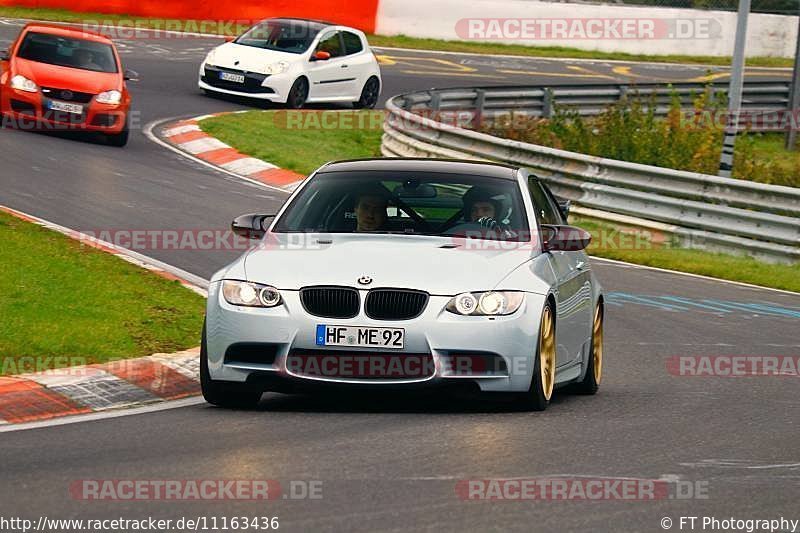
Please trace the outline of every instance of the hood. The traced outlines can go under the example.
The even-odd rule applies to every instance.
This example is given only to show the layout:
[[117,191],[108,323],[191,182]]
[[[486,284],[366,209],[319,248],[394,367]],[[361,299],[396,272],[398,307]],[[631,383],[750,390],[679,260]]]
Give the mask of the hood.
[[33,81],[40,86],[67,89],[77,92],[82,92],[96,94],[109,90],[122,90],[122,75],[118,73],[103,73],[53,65],[16,58],[13,67],[14,74],[20,74]]
[[241,45],[231,42],[218,46],[214,51],[214,55],[213,60],[209,64],[222,67],[258,73],[266,73],[266,67],[280,61],[292,62],[297,60],[302,57],[302,54],[295,54],[286,52],[282,52]]
[[335,285],[359,287],[357,280],[363,276],[371,277],[373,281],[367,288],[388,287],[418,289],[437,295],[451,296],[463,292],[493,289],[517,267],[531,259],[530,249],[523,245],[511,250],[497,249],[509,243],[487,243],[479,250],[466,248],[463,239],[428,237],[343,234],[330,235],[310,234],[268,234],[262,245],[249,252],[244,264],[247,280],[272,285],[279,289],[295,290],[309,285]]

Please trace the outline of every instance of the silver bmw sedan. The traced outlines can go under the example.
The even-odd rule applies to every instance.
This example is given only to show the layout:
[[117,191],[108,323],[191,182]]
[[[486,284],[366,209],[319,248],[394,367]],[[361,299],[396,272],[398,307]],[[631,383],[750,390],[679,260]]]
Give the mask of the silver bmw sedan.
[[544,183],[524,169],[489,163],[419,159],[371,159],[326,163],[302,183],[277,214],[243,214],[232,223],[232,230],[253,240],[253,248],[213,276],[209,290],[201,356],[201,388],[208,403],[228,407],[256,405],[264,391],[294,392],[330,387],[403,388],[461,385],[481,391],[509,393],[523,409],[545,410],[556,388],[567,386],[579,393],[594,394],[602,378],[603,294],[584,251],[592,237],[584,230],[565,224],[570,203],[554,196]]

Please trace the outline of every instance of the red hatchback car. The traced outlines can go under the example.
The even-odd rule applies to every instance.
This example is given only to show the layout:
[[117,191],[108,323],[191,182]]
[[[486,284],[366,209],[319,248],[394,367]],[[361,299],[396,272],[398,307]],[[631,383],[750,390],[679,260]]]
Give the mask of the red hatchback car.
[[54,24],[28,23],[6,52],[0,52],[0,114],[22,129],[79,130],[105,133],[112,145],[124,146],[128,141],[130,98],[125,81],[137,77],[133,71],[123,71],[118,53],[111,40],[101,35],[80,29]]

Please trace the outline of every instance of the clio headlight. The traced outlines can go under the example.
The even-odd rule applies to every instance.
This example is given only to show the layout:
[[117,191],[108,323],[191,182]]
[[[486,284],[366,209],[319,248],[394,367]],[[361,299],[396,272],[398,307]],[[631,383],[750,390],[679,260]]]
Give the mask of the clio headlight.
[[289,63],[285,61],[279,61],[279,62],[266,66],[265,72],[266,74],[273,75],[280,74],[286,71],[289,67]]
[[210,65],[214,65],[217,48],[213,48],[207,55],[204,61],[204,63]]
[[455,314],[477,316],[499,316],[512,314],[518,310],[524,300],[524,293],[516,291],[490,291],[486,292],[463,293],[456,296],[449,301],[446,307],[447,310]]
[[266,308],[278,306],[283,301],[279,292],[275,287],[251,282],[232,280],[223,280],[222,285],[222,291],[224,299],[230,304],[239,306],[256,307],[266,307]]

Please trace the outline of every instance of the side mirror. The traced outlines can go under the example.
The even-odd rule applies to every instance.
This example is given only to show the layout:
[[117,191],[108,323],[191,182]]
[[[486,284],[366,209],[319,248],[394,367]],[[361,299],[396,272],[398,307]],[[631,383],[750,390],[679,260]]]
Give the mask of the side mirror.
[[319,50],[321,51],[317,51],[312,55],[311,60],[314,61],[323,60],[327,60],[331,58],[331,54],[329,52],[323,51]]
[[231,224],[232,231],[237,235],[253,239],[259,239],[263,237],[266,232],[268,226],[266,223],[267,220],[277,216],[273,214],[245,214],[234,219]]
[[0,52],[0,61],[9,61],[10,59],[10,55],[8,50],[3,50],[1,51]]
[[138,72],[129,69],[125,69],[124,74],[124,80],[127,81],[139,81],[139,76]]
[[585,249],[591,241],[591,234],[583,229],[566,225],[541,225],[542,245],[543,252],[561,251],[577,251]]
[[557,203],[559,210],[564,218],[565,221],[567,221],[571,206],[571,200],[562,199],[558,199]]
[[225,40],[226,43],[230,43],[236,40],[236,37],[234,36],[225,36],[224,40]]

